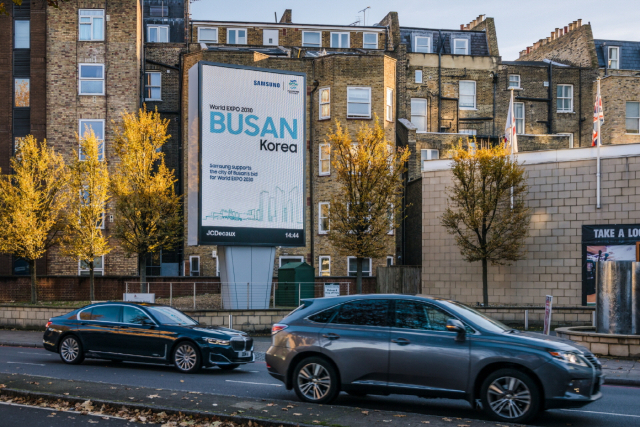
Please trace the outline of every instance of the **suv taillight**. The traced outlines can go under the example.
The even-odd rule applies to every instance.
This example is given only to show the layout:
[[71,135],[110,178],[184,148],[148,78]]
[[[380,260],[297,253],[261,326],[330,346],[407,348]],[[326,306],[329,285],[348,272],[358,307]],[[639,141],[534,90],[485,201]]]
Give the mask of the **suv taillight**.
[[274,324],[271,331],[272,335],[273,335],[287,328],[288,326],[289,325],[281,324]]
[[45,329],[49,328],[49,327],[52,323],[53,322],[49,320],[46,324],[45,327]]

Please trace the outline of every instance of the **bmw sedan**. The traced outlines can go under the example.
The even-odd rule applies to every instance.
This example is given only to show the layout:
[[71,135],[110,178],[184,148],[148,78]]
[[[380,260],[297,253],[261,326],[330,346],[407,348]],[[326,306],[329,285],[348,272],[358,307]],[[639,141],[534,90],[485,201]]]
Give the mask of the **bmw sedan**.
[[423,296],[373,294],[303,300],[300,307],[272,328],[272,344],[265,356],[269,373],[295,392],[302,401],[328,404],[342,391],[359,396],[370,394],[381,395],[404,394],[435,398],[459,398],[479,406],[492,418],[499,421],[521,423],[530,421],[542,410],[554,408],[581,407],[601,398],[602,366],[590,351],[570,341],[535,333],[521,332],[510,328],[469,307],[454,301]]
[[108,359],[117,362],[126,361],[168,364],[174,364],[179,371],[186,373],[196,372],[202,367],[210,367],[217,366],[226,370],[232,370],[243,364],[254,362],[253,339],[243,332],[221,327],[206,327],[183,313],[169,306],[141,303],[108,302],[92,304],[55,318],[51,318],[47,324],[43,339],[45,349],[59,354],[63,362],[70,364],[79,364],[86,358]]

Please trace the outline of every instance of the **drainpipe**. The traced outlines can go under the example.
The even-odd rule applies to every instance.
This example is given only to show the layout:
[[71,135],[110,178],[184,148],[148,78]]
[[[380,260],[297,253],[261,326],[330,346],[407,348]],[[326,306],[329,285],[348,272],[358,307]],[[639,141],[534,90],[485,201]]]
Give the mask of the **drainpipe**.
[[442,33],[439,29],[439,36],[438,59],[438,127],[437,132],[441,132],[441,116],[442,94],[442,84],[441,61],[442,49],[444,45],[442,38]]
[[310,205],[310,239],[311,265],[314,269],[315,273],[315,255],[314,251],[315,229],[314,221],[315,217],[315,212],[314,208],[315,204],[314,193],[314,160],[313,155],[314,151],[313,146],[313,136],[314,112],[314,93],[317,91],[319,84],[318,80],[315,80],[315,60],[312,61],[312,74],[314,79],[313,83],[314,87],[310,94],[309,141],[310,165],[309,169],[310,173],[310,177],[309,181],[310,185],[310,189],[309,193],[311,202]]
[[553,130],[553,109],[552,111],[553,103],[553,65],[551,61],[549,63],[548,77],[549,75],[548,104],[548,134],[552,134]]

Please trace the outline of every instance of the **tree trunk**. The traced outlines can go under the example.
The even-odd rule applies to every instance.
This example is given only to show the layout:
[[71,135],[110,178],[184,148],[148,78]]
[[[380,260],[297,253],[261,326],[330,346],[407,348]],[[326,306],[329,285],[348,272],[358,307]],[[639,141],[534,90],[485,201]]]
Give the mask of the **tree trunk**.
[[356,260],[357,267],[356,278],[356,291],[357,295],[362,293],[362,276],[363,258],[358,257]]
[[488,307],[488,266],[487,259],[483,257],[482,261],[482,265],[483,295],[483,303],[484,307]]
[[30,272],[31,280],[31,304],[36,304],[38,300],[37,296],[37,292],[36,269],[36,261],[34,260],[28,260]]
[[92,302],[96,300],[95,296],[94,285],[94,263],[92,260],[89,264],[90,272],[90,301]]
[[147,282],[146,273],[146,253],[140,253],[138,256],[139,279],[140,281],[140,293],[147,293],[147,285],[146,280]]

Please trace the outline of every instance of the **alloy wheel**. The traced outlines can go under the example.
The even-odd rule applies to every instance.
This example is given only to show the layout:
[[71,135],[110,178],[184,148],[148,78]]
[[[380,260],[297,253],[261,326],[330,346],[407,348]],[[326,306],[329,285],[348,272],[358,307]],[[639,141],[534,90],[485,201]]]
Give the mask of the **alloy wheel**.
[[174,356],[175,362],[179,369],[186,371],[192,370],[196,366],[197,360],[197,355],[194,348],[191,345],[185,344],[179,347],[176,351]]
[[73,362],[77,359],[80,352],[78,342],[73,338],[70,337],[65,339],[61,345],[60,350],[60,354],[63,359],[68,362]]
[[511,419],[521,417],[528,412],[532,402],[531,392],[528,387],[524,382],[517,378],[505,376],[498,378],[492,382],[487,391],[487,399],[492,411],[503,418]]
[[319,400],[325,397],[329,392],[331,385],[331,381],[330,374],[324,366],[316,363],[309,363],[302,368],[299,372],[297,380],[298,382],[298,387],[304,396],[310,400]]

